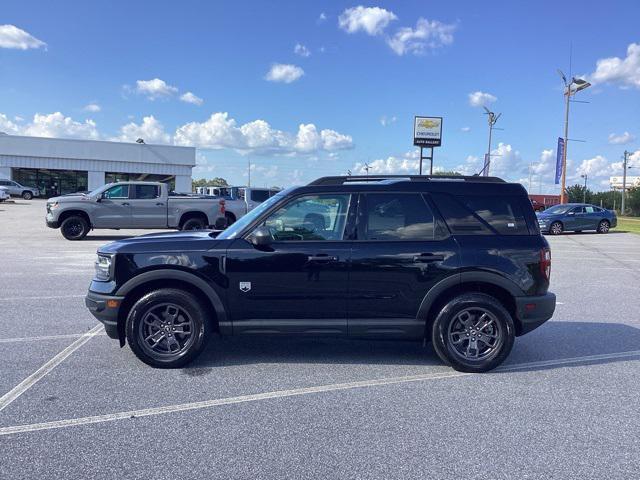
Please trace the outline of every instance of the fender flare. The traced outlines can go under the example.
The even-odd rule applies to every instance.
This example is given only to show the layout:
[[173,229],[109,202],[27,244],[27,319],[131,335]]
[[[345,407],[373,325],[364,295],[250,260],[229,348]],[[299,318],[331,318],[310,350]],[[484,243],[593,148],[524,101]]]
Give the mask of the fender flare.
[[176,280],[184,282],[191,285],[201,291],[209,300],[213,306],[221,329],[228,324],[226,311],[222,302],[217,292],[203,279],[192,273],[180,270],[163,268],[150,271],[137,275],[123,284],[117,291],[115,295],[124,297],[134,289],[140,286],[155,280]]
[[442,293],[452,287],[466,283],[477,282],[491,284],[502,288],[514,297],[522,296],[523,292],[514,282],[498,274],[490,272],[478,271],[476,272],[461,272],[447,277],[436,284],[428,291],[422,301],[418,311],[417,318],[421,320],[427,320],[427,315],[432,306],[440,297]]

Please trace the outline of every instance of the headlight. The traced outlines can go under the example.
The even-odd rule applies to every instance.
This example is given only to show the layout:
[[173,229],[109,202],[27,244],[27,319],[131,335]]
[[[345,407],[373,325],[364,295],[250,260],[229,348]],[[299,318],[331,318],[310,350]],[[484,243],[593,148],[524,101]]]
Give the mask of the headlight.
[[99,281],[110,281],[112,274],[112,257],[108,255],[98,254],[97,259],[95,263],[95,279]]

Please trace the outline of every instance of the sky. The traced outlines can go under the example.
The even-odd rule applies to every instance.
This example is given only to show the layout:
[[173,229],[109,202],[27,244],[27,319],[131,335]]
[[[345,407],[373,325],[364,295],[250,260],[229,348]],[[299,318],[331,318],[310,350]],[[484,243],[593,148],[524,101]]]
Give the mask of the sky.
[[493,135],[491,174],[522,183],[533,193],[559,193],[554,177],[557,138],[563,135],[564,110],[563,85],[557,69],[588,80],[593,86],[577,94],[570,108],[567,184],[582,183],[584,173],[592,190],[609,189],[609,176],[622,174],[622,152],[631,151],[629,175],[640,174],[640,7],[639,1],[580,2],[448,1],[357,2],[245,1],[111,1],[107,2],[3,0],[0,12],[0,131],[9,134],[93,139],[197,146],[196,178],[223,177],[233,184],[246,184],[249,167],[253,186],[286,186],[305,183],[323,175],[362,174],[367,163],[371,173],[417,174],[418,149],[412,146],[413,115],[443,116],[442,146],[434,150],[434,169],[473,174],[480,170],[488,144],[488,127],[483,105],[501,115]]

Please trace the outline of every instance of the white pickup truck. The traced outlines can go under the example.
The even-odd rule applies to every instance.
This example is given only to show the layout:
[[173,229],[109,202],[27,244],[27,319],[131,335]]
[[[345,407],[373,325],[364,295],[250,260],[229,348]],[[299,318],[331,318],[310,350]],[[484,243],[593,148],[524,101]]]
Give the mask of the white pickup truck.
[[210,226],[221,227],[226,223],[224,216],[224,201],[220,198],[185,195],[170,193],[166,184],[157,182],[118,182],[105,185],[87,194],[68,195],[47,199],[46,225],[51,228],[60,228],[63,236],[69,240],[79,240],[85,237],[90,229],[171,229],[190,230],[203,229]]
[[279,189],[262,188],[257,187],[231,186],[223,187],[196,187],[196,193],[203,195],[209,195],[219,197],[223,199],[223,213],[225,217],[227,226],[232,224],[255,207],[280,191]]

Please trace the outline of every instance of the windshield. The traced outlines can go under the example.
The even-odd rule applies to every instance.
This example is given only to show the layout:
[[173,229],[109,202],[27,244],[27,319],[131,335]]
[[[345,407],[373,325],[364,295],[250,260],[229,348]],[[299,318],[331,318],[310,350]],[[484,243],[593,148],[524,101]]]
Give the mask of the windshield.
[[242,230],[265,211],[269,209],[273,205],[281,200],[291,189],[287,189],[280,192],[259,205],[222,232],[215,238],[220,239],[232,239],[237,237]]
[[557,205],[547,209],[543,212],[541,213],[550,214],[563,214],[569,211],[569,210],[574,207],[570,205]]

